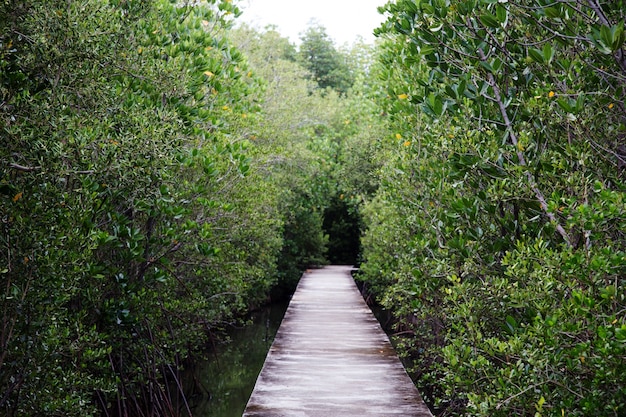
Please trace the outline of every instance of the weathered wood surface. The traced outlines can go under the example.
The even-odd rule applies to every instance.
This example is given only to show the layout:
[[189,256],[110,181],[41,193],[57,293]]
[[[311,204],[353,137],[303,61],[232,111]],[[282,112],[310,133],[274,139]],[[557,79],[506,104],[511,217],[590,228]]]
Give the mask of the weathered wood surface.
[[386,335],[362,298],[350,274],[351,266],[331,266],[304,274],[293,297],[273,343],[243,416],[248,417],[358,417],[377,416],[432,417],[399,360]]

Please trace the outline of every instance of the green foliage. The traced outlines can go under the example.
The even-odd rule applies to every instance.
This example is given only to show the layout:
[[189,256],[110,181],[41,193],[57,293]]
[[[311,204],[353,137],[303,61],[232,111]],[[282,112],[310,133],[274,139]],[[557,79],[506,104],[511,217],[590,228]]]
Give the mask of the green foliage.
[[347,62],[344,55],[337,51],[332,41],[327,34],[325,29],[320,26],[310,26],[303,34],[301,38],[301,44],[299,48],[300,60],[305,68],[311,73],[312,80],[322,89],[330,88],[340,93],[346,93],[354,82],[353,75]]
[[[337,258],[334,247],[329,246],[329,209],[340,201],[345,189],[342,176],[335,175],[343,165],[341,159],[345,143],[357,134],[356,123],[352,123],[351,119],[360,120],[352,111],[353,101],[346,95],[341,96],[333,90],[321,90],[316,83],[307,80],[307,64],[291,59],[294,47],[272,29],[260,34],[243,27],[233,35],[247,54],[251,65],[262,79],[267,80],[263,97],[263,106],[254,135],[256,143],[265,148],[271,157],[266,168],[274,183],[280,184],[282,190],[281,205],[284,221],[284,242],[279,265],[281,286],[288,288],[295,286],[303,268],[312,265],[320,265]],[[334,48],[322,28],[316,28],[317,34],[321,34],[325,45],[337,60],[344,59]],[[359,233],[351,224],[353,239],[358,239]],[[327,246],[334,251],[327,253]]]
[[376,73],[388,94],[376,96],[391,126],[377,153],[384,159],[377,196],[366,205],[363,277],[383,305],[396,313],[403,334],[415,333],[399,341],[404,351],[414,357],[416,378],[432,408],[445,415],[614,415],[624,413],[623,351],[625,239],[624,230],[624,97],[623,2],[591,2],[575,6],[566,1],[423,1],[390,2],[384,9],[390,16],[377,33],[384,38]]
[[263,175],[260,149],[252,143],[245,128],[247,117],[257,109],[254,98],[261,86],[247,69],[244,57],[224,36],[237,9],[228,1],[193,6],[159,2],[3,2],[0,6],[0,66],[0,117],[2,121],[0,156],[0,271],[2,282],[2,330],[0,342],[0,408],[5,415],[96,415],[111,407],[121,415],[176,415],[169,389],[176,387],[177,371],[183,360],[203,346],[211,329],[265,299],[276,278],[277,261],[282,245],[283,219],[278,215],[281,191]]

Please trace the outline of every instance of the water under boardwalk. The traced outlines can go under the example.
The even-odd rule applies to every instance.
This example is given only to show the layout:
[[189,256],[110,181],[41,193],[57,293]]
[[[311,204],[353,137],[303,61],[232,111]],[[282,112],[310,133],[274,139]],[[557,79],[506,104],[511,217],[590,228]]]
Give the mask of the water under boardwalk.
[[362,298],[350,274],[351,266],[330,266],[304,274],[293,297],[265,362],[243,416],[248,417],[323,417],[377,416],[433,417],[401,364],[386,335]]

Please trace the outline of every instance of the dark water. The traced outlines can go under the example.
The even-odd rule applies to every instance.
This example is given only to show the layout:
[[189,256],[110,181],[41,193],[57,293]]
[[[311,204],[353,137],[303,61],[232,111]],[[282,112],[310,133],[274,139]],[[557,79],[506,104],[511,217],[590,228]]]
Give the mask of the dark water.
[[197,364],[194,370],[195,386],[196,395],[191,398],[193,417],[241,417],[273,340],[287,307],[287,303],[276,303],[254,313],[251,318],[251,323],[241,328],[229,331],[230,342],[217,344],[215,354],[211,360]]

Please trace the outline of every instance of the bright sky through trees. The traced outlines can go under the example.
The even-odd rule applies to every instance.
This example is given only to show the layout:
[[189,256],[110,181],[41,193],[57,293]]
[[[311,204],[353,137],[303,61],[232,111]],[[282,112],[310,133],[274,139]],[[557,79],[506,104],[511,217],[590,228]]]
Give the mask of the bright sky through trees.
[[383,20],[383,16],[378,13],[377,8],[385,4],[386,0],[325,0],[305,1],[283,0],[241,0],[238,4],[244,13],[239,20],[254,26],[261,28],[271,24],[277,25],[279,31],[293,42],[299,42],[299,35],[313,19],[326,28],[328,33],[339,46],[345,43],[352,43],[359,35],[369,42],[373,42],[374,38],[372,32]]

